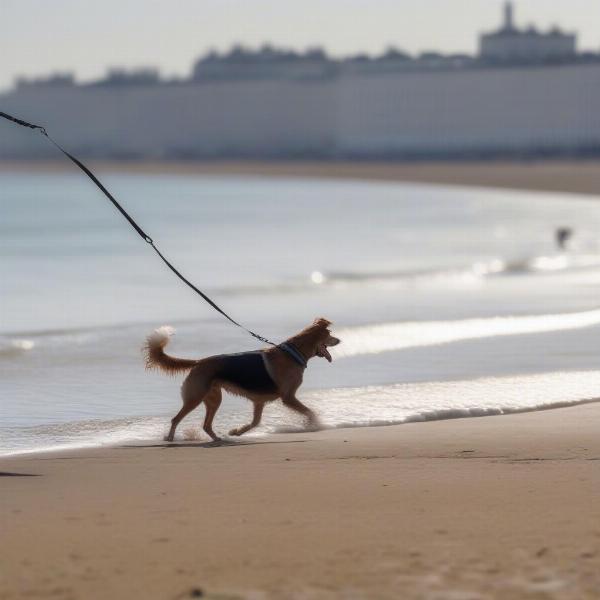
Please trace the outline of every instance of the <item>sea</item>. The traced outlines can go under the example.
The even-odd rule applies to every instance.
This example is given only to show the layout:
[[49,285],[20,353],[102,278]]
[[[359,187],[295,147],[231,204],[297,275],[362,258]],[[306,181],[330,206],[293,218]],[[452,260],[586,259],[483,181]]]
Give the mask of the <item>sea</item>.
[[[333,350],[333,364],[317,358],[311,361],[298,397],[319,414],[324,429],[375,426],[541,410],[593,401],[600,396],[600,202],[578,195],[347,180],[99,173],[103,181],[180,271],[244,326],[280,342],[319,317],[326,317],[342,343]],[[140,349],[146,336],[159,326],[170,325],[177,329],[168,350],[176,356],[195,357],[257,349],[261,344],[221,316],[179,281],[89,180],[78,173],[0,172],[0,455],[73,448],[161,442],[171,418],[179,409],[181,377],[145,371]],[[303,423],[277,401],[267,406],[262,425],[252,436],[267,436],[275,432],[302,431]],[[213,427],[225,437],[229,429],[249,421],[252,410],[249,401],[226,395]],[[181,423],[176,440],[208,440],[201,429],[202,406]],[[555,230],[569,226],[574,234],[563,251],[556,245]]]

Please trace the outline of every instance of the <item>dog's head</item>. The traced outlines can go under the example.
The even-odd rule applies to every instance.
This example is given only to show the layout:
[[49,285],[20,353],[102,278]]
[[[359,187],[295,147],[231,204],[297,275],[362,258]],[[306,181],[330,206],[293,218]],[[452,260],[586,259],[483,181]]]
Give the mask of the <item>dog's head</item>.
[[331,322],[323,318],[316,318],[314,322],[299,333],[288,340],[297,346],[307,360],[316,356],[324,358],[332,363],[332,358],[327,348],[339,344],[341,340],[331,335],[329,328]]
[[323,318],[317,318],[309,329],[315,330],[315,338],[314,355],[324,358],[331,363],[332,359],[331,355],[328,350],[328,347],[335,346],[339,344],[341,340],[331,335],[329,328],[331,322]]

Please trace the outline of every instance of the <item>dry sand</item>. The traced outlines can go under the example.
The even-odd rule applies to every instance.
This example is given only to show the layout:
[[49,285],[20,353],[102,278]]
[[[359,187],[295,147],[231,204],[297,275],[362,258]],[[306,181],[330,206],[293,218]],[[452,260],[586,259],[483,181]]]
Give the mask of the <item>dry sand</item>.
[[199,442],[167,445],[157,441],[141,447],[118,447],[0,459],[1,495],[0,598],[162,599],[198,597],[215,598],[324,599],[329,598],[418,599],[578,599],[600,598],[600,404],[526,414],[256,438],[216,448]]
[[[173,173],[215,175],[248,175],[278,177],[315,177],[414,182],[578,193],[600,195],[600,160],[546,160],[548,161],[496,162],[492,161],[468,162],[432,162],[400,163],[396,162],[304,161],[247,161],[173,162],[89,161],[90,166],[100,174],[107,172]],[[0,161],[0,171],[32,170],[76,170],[75,166],[65,159],[52,162],[20,162]]]

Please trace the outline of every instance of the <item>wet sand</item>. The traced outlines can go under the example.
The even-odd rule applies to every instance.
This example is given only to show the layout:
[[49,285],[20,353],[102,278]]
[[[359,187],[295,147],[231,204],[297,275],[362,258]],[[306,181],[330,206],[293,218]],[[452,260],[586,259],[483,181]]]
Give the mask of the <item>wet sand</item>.
[[168,444],[154,441],[139,447],[116,447],[0,459],[2,542],[0,546],[0,598],[204,598],[309,599],[347,598],[400,599],[572,599],[599,598],[600,579],[600,404],[589,405],[518,415],[431,422],[394,426],[251,438],[232,445],[214,446],[200,442]]
[[[313,161],[194,161],[185,162],[155,161],[134,162],[130,161],[89,161],[89,165],[100,174],[104,172],[163,173],[217,175],[250,175],[270,177],[313,177],[412,182],[454,185],[563,192],[600,195],[600,160],[577,160],[561,160],[534,161],[424,162],[407,163],[389,162]],[[49,171],[77,170],[67,159],[50,162],[22,162],[0,161],[0,171],[32,170]]]

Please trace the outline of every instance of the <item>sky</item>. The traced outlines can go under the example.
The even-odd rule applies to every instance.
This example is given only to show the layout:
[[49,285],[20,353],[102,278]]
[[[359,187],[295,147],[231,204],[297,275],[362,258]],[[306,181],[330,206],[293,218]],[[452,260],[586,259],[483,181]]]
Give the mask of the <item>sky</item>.
[[[364,52],[377,53],[392,45],[412,53],[429,50],[475,53],[478,33],[496,28],[501,18],[503,0],[0,0],[0,90],[8,89],[17,75],[34,76],[58,71],[73,72],[79,81],[98,78],[110,67],[157,66],[164,75],[187,76],[196,57],[213,48],[224,50],[236,42],[255,47],[267,42],[300,50],[318,44],[335,56]],[[600,2],[596,0],[516,0],[515,5],[517,25],[534,23],[543,28],[558,24],[567,30],[579,32],[579,49],[600,51]]]

